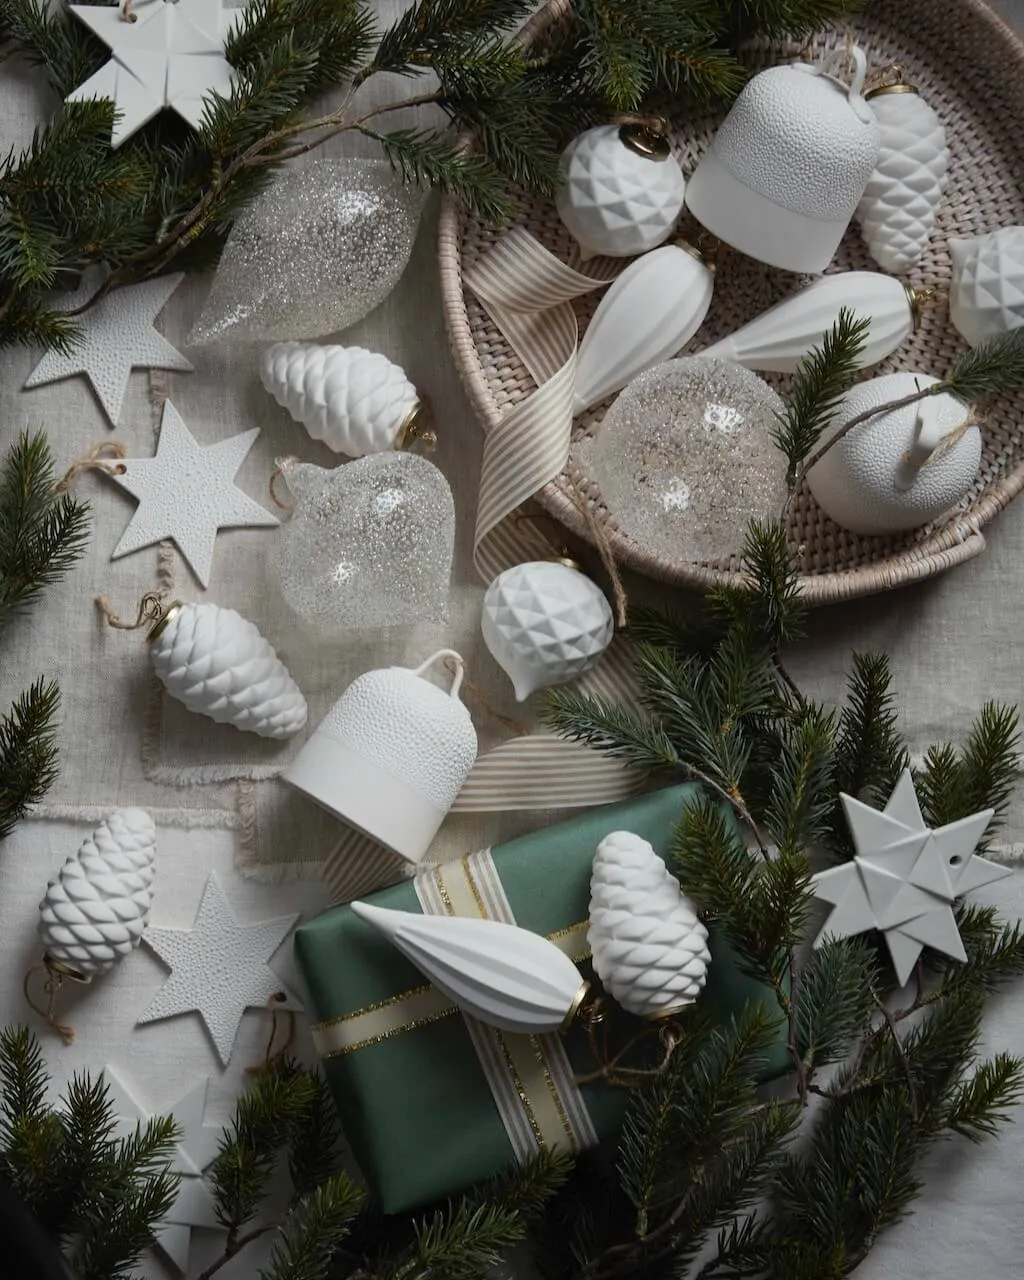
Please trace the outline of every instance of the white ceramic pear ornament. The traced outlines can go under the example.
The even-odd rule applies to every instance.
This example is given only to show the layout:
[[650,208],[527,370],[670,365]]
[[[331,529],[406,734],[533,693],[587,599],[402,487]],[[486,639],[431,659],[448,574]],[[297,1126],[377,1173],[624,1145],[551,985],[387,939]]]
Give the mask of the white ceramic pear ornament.
[[971,239],[950,239],[948,244],[953,266],[949,303],[953,324],[973,348],[989,339],[1024,326],[1024,226],[1011,226]]
[[[887,535],[921,526],[949,511],[969,492],[977,475],[982,449],[981,434],[967,405],[945,392],[873,417],[853,428],[808,473],[808,484],[818,505],[840,526],[860,535]],[[845,396],[832,428],[832,435],[859,414],[937,384],[938,379],[904,371],[858,384]]]

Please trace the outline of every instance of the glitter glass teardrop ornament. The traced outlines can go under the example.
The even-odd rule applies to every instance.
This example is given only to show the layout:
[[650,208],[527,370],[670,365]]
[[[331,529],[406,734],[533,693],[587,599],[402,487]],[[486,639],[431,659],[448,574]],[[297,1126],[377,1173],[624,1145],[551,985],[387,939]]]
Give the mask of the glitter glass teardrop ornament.
[[376,906],[370,903],[354,902],[353,912],[383,933],[445,995],[467,1013],[489,1025],[514,1033],[542,1034],[560,1030],[571,1021],[589,987],[571,959],[546,938],[510,924],[497,921],[453,916],[418,915]]
[[241,214],[230,232],[203,311],[187,339],[190,346],[214,342],[313,338],[343,330],[367,315],[391,292],[409,262],[424,199],[423,191],[403,181],[386,161],[348,158],[332,160],[321,159],[306,167],[282,171],[271,186]]
[[289,606],[306,621],[328,626],[357,628],[386,627],[445,619],[454,543],[455,514],[452,493],[441,471],[417,454],[390,451],[372,454],[331,470],[291,460],[279,464],[297,504],[292,517],[281,526],[278,568],[281,591]]

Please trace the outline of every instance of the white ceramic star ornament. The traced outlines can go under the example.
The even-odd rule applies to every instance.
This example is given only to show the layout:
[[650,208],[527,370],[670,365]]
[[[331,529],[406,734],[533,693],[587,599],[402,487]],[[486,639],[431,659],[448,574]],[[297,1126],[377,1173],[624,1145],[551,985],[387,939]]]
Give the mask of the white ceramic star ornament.
[[170,401],[164,407],[160,436],[155,457],[125,459],[110,477],[135,497],[140,505],[110,558],[117,559],[167,538],[172,539],[204,588],[208,586],[217,531],[224,527],[278,527],[278,519],[234,484],[233,479],[259,434],[258,427],[205,447],[197,442]]
[[[87,376],[112,426],[117,426],[132,368],[158,368],[192,372],[193,364],[154,328],[154,321],[185,276],[177,273],[116,290],[76,318],[81,331],[81,340],[69,354],[48,350],[23,386],[29,389],[81,374]],[[55,298],[54,308],[67,312],[77,311],[97,292],[107,273],[101,268],[91,268],[84,273],[78,291]]]
[[235,916],[213,872],[206,883],[193,929],[186,930],[149,926],[143,941],[172,969],[168,979],[139,1021],[139,1025],[196,1010],[203,1019],[223,1066],[228,1063],[245,1009],[266,1006],[272,997],[283,996],[275,1001],[275,1009],[302,1011],[302,1004],[267,963],[299,918],[298,914],[242,925]]
[[119,113],[113,125],[112,146],[116,148],[162,110],[170,108],[195,128],[201,127],[205,99],[211,92],[228,97],[238,76],[224,56],[226,40],[243,18],[242,8],[223,10],[223,0],[135,0],[127,15],[122,1],[115,6],[71,5],[70,9],[111,51],[111,59],[65,99],[70,102],[100,98],[113,100]]
[[834,905],[815,946],[830,938],[845,938],[876,928],[884,932],[899,984],[906,984],[925,945],[961,962],[967,959],[952,908],[955,898],[1011,874],[1010,868],[991,863],[973,851],[995,813],[990,809],[933,830],[924,824],[910,770],[903,772],[883,812],[879,811],[843,793],[841,797],[856,849],[853,861],[813,876],[811,884],[815,897]]
[[[204,1081],[169,1107],[160,1109],[159,1115],[172,1115],[181,1134],[170,1159],[171,1170],[181,1175],[178,1194],[170,1210],[155,1228],[156,1244],[183,1274],[188,1273],[192,1227],[218,1228],[214,1199],[201,1174],[216,1156],[222,1132],[219,1127],[203,1125],[208,1081]],[[131,1138],[138,1125],[144,1127],[154,1114],[144,1108],[113,1069],[107,1065],[103,1072],[115,1125],[114,1137],[120,1139]]]

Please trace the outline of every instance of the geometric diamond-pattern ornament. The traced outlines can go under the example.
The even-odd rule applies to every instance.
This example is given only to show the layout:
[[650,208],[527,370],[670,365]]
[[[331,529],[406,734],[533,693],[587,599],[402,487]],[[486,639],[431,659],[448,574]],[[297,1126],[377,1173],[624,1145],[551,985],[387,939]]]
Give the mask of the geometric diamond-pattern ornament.
[[609,602],[597,586],[576,568],[563,561],[537,561],[514,566],[497,576],[485,594],[481,624],[482,634],[489,651],[513,682],[517,700],[521,702],[537,689],[571,681],[595,665],[613,639],[614,622]]
[[954,267],[950,292],[950,312],[953,323],[972,348],[988,339],[1024,326],[1024,226],[1011,226],[971,239],[951,239],[948,243]]
[[814,896],[834,906],[814,946],[819,946],[828,939],[849,937],[877,928],[884,933],[899,984],[906,984],[925,945],[963,963],[967,958],[951,905],[963,894],[1011,875],[1010,868],[991,863],[973,851],[995,813],[991,808],[932,831],[925,824],[914,789],[912,774],[907,769],[901,776],[883,812],[844,794],[841,798],[857,852],[853,861],[813,876],[811,884]]

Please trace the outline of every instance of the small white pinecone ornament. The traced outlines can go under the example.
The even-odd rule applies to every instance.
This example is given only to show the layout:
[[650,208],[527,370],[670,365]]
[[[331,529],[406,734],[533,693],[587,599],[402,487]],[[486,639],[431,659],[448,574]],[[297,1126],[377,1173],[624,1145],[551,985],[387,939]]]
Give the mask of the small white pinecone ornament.
[[292,736],[304,726],[308,717],[306,699],[275,651],[256,626],[234,611],[209,603],[195,604],[175,601],[164,608],[148,634],[154,670],[170,694],[192,711],[263,737],[280,739]]
[[108,970],[138,945],[147,924],[152,903],[155,871],[155,827],[149,814],[139,808],[114,812],[92,834],[49,883],[40,905],[39,933],[45,949],[45,964],[52,971],[85,983]]
[[872,257],[885,271],[903,275],[920,260],[932,233],[948,179],[949,154],[945,130],[941,119],[914,87],[901,81],[872,90],[866,96],[879,125],[880,149],[878,161],[856,212],[863,236]]
[[416,435],[423,418],[423,406],[417,391],[402,369],[384,356],[359,347],[347,347],[290,341],[278,343],[266,349],[260,357],[260,378],[265,389],[305,427],[312,438],[325,442],[333,451],[355,458],[372,453],[405,448]]
[[631,832],[614,832],[600,842],[592,865],[589,938],[595,972],[608,993],[629,1013],[652,1020],[670,1017],[696,1000],[706,983],[710,959],[707,930],[698,917],[694,906],[649,843]]

